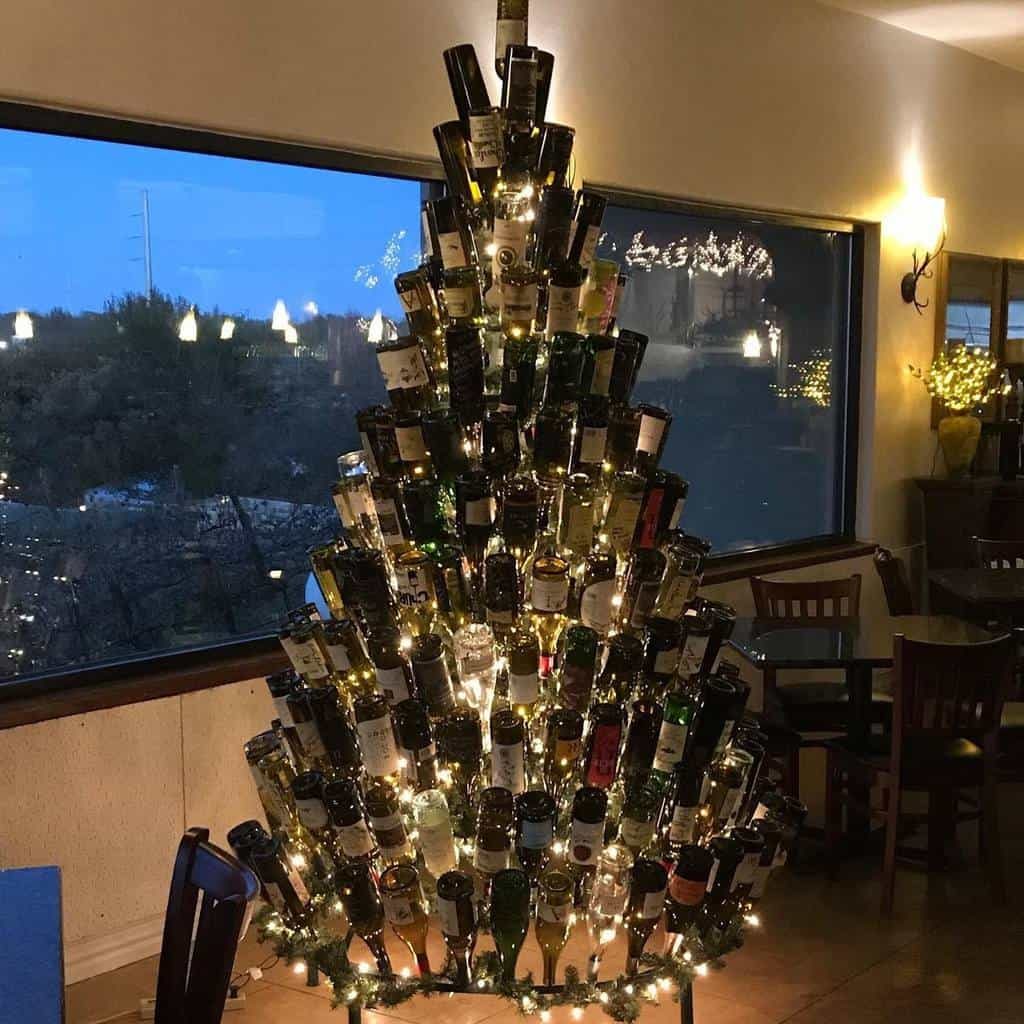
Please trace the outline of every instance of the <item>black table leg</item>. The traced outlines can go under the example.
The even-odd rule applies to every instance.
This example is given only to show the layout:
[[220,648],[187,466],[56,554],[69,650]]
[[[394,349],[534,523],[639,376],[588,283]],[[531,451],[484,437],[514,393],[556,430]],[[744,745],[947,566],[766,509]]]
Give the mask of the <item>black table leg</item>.
[[687,985],[684,991],[680,992],[680,1024],[694,1024],[693,990],[692,985]]
[[348,1018],[349,1024],[361,1024],[361,1007],[358,1002],[353,1004],[348,1004]]
[[[847,667],[846,677],[849,697],[847,727],[847,739],[853,749],[864,749],[868,743],[871,727],[872,689],[872,669],[868,666],[857,664]],[[848,833],[856,840],[864,840],[870,831],[870,815],[858,807],[848,806]],[[851,780],[849,787],[850,797],[866,809],[870,803],[870,785],[862,781]]]

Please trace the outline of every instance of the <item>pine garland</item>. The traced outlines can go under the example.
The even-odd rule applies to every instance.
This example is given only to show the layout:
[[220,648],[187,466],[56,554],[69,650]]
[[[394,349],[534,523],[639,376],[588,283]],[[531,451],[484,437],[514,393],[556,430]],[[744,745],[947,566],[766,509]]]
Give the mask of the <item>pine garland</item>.
[[[581,1010],[596,1004],[613,1020],[627,1024],[637,1020],[645,1005],[657,1005],[659,994],[672,989],[674,1002],[699,973],[724,966],[724,956],[743,945],[744,915],[736,914],[724,932],[714,930],[702,938],[692,929],[684,938],[685,953],[677,957],[652,954],[641,955],[642,973],[632,976],[621,974],[611,980],[595,983],[582,979],[576,966],[568,965],[564,971],[564,983],[555,991],[540,991],[529,973],[513,982],[503,981],[497,953],[488,950],[474,959],[472,986],[468,990],[454,989],[452,979],[443,974],[428,974],[421,977],[383,975],[354,968],[349,958],[349,934],[342,937],[318,938],[313,929],[289,929],[273,909],[265,906],[254,918],[260,941],[272,943],[275,954],[290,964],[301,963],[322,973],[333,990],[333,1006],[395,1007],[417,996],[427,997],[452,991],[495,996],[513,1004],[521,1016],[539,1015],[544,1022],[553,1008],[570,1007]],[[330,912],[321,897],[313,924],[322,923]]]

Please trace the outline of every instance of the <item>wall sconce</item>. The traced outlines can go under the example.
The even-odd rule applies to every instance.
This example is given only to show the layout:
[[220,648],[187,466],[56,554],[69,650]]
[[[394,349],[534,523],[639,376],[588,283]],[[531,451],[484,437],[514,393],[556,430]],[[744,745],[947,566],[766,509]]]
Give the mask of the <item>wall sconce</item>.
[[907,304],[913,304],[919,315],[923,315],[923,311],[929,304],[929,300],[919,301],[917,294],[919,281],[933,278],[933,264],[944,248],[946,240],[945,213],[945,199],[938,197],[932,197],[917,193],[907,196],[890,218],[890,229],[895,236],[913,247],[913,269],[902,277],[900,287],[902,298]]

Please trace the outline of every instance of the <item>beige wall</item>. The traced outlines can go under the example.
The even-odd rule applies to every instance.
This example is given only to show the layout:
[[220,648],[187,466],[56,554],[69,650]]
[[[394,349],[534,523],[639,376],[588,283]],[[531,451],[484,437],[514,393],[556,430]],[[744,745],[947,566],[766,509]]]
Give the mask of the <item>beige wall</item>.
[[[578,128],[580,172],[592,181],[747,205],[880,221],[901,188],[900,165],[911,143],[919,148],[929,190],[947,197],[952,248],[1019,257],[1024,239],[1024,194],[1018,185],[1024,137],[1017,129],[1024,102],[1024,77],[964,53],[840,11],[792,0],[533,0],[533,39],[557,54],[552,116]],[[261,0],[37,0],[0,6],[0,96],[245,133],[411,155],[431,155],[430,127],[450,114],[440,49],[469,38],[485,56],[490,50],[492,3],[481,0],[437,0],[415,6],[406,0],[293,0],[287,5]],[[262,727],[269,711],[258,683],[15,729],[4,734],[0,758],[0,864],[57,862],[65,869],[67,936],[72,947],[160,918],[175,839],[185,824],[209,824],[216,835],[257,808],[240,753],[241,741]],[[913,542],[911,476],[929,471],[932,456],[928,401],[904,365],[929,359],[933,325],[900,302],[897,285],[910,253],[874,232],[867,280],[859,533],[899,547]],[[745,583],[715,589],[745,608]],[[800,572],[804,576],[841,574],[847,563]]]

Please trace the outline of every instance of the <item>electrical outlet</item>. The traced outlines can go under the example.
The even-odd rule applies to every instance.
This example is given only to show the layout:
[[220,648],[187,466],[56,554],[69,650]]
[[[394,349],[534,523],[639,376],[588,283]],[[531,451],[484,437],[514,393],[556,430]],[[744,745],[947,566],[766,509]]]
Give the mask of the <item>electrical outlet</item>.
[[[151,998],[140,1000],[139,1007],[139,1020],[155,1020],[155,1014],[156,1000]],[[246,997],[244,993],[240,993],[235,997],[228,997],[225,1003],[225,1012],[233,1010],[236,1011],[244,1010],[246,1003]]]

